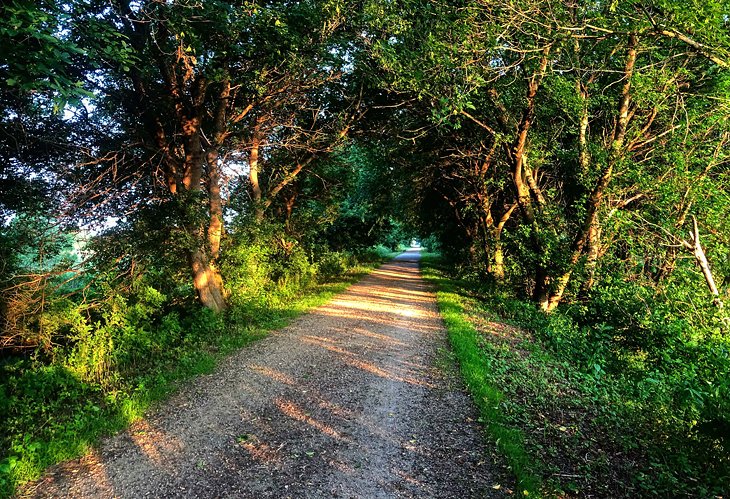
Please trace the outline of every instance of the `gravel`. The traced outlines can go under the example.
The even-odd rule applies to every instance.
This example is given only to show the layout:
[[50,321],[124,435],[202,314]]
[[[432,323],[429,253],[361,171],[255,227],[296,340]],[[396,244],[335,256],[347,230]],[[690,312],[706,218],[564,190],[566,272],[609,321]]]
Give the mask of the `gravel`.
[[328,303],[303,316],[285,328],[227,358],[213,374],[197,378],[129,430],[102,442],[97,450],[80,459],[57,465],[23,494],[35,497],[298,497],[375,497],[501,497],[511,490],[502,465],[494,463],[494,450],[483,441],[475,410],[450,360],[444,328],[432,293],[420,276],[417,251],[407,251]]

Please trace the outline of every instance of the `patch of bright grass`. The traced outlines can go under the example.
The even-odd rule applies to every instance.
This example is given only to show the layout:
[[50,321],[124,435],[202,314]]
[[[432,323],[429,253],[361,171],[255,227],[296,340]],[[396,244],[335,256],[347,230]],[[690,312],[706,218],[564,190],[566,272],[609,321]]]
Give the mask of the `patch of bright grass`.
[[535,464],[525,450],[524,437],[521,431],[507,424],[503,414],[502,406],[505,397],[498,387],[489,382],[490,372],[490,365],[480,346],[478,332],[466,318],[461,296],[455,292],[454,285],[439,275],[429,263],[433,261],[434,256],[428,254],[422,261],[422,266],[426,280],[436,285],[438,306],[446,326],[452,347],[459,364],[461,373],[476,405],[480,411],[482,421],[487,432],[507,460],[517,480],[518,485],[524,496],[536,496],[541,488],[541,482],[534,470]]

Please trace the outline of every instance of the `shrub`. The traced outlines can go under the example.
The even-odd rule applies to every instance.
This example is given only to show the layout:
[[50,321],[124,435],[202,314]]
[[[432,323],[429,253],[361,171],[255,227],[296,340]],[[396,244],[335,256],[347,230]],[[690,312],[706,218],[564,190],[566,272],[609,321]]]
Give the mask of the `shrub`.
[[321,280],[328,280],[342,276],[354,262],[352,254],[345,252],[325,252],[318,256],[317,267],[318,265],[319,275]]

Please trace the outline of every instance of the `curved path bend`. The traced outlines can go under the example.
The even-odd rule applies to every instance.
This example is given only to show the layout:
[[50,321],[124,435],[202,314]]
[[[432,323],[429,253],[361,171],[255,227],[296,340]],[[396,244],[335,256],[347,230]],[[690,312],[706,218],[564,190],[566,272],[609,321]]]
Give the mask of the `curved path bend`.
[[453,369],[443,367],[448,362],[446,337],[433,295],[420,276],[417,251],[408,251],[377,270],[333,300],[292,322],[289,326],[227,358],[214,373],[192,381],[164,405],[125,432],[104,441],[96,451],[79,460],[67,462],[52,469],[26,493],[38,497],[230,497],[281,498],[480,497],[500,495],[506,487],[494,488],[502,474],[500,468],[492,464],[481,437],[476,412]]

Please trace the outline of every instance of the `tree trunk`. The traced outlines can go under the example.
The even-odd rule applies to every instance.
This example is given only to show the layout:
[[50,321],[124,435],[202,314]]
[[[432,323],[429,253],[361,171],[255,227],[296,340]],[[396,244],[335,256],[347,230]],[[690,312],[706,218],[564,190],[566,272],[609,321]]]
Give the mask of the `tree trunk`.
[[542,264],[537,264],[535,271],[535,285],[532,298],[534,303],[536,303],[540,309],[544,311],[548,309],[549,299],[548,272]]
[[583,285],[583,292],[588,292],[593,286],[595,282],[595,274],[600,252],[600,241],[601,233],[600,222],[597,216],[596,216],[589,229],[587,241],[587,246],[586,255],[587,253],[586,266],[587,278]]
[[249,158],[250,175],[250,179],[252,190],[252,196],[254,207],[254,214],[256,222],[261,222],[264,218],[262,192],[259,181],[259,150],[261,140],[258,125],[254,131]]
[[517,193],[517,200],[524,217],[528,224],[534,224],[535,218],[531,197],[531,191],[525,174],[530,171],[526,166],[527,142],[528,134],[535,116],[536,96],[542,79],[547,66],[550,46],[546,46],[542,53],[539,68],[533,76],[528,86],[527,99],[527,104],[523,112],[522,118],[518,127],[518,133],[511,153],[513,162],[512,173],[513,180]]
[[719,291],[710,268],[708,260],[700,242],[700,237],[696,218],[693,215],[693,229],[690,235],[692,239],[691,243],[683,240],[682,242],[685,247],[691,250],[702,272],[709,290],[713,298],[713,302],[717,307],[722,308],[724,303],[720,300]]
[[[188,231],[197,242],[197,247],[190,251],[189,259],[193,276],[193,283],[200,302],[207,308],[220,312],[226,308],[224,287],[222,277],[214,265],[208,252],[204,235],[206,231],[200,226],[189,226]],[[201,141],[200,120],[190,120],[184,130],[186,136],[186,172],[183,182],[187,190],[192,193],[200,192],[203,168],[205,159]],[[209,185],[209,204],[211,211],[209,234],[219,241],[222,228],[222,221],[218,218],[219,225],[211,232],[210,227],[216,224],[215,220],[221,214],[219,178],[215,178],[215,185]]]
[[291,233],[291,219],[296,201],[298,194],[297,189],[292,189],[291,193],[287,196],[285,200],[284,205],[285,213],[284,211],[285,223],[285,227],[287,232]]
[[225,309],[226,305],[222,278],[217,270],[211,264],[203,248],[191,251],[189,258],[193,276],[193,282],[200,302],[207,308],[219,312]]
[[208,162],[209,204],[210,220],[208,228],[208,242],[211,260],[215,260],[218,256],[220,251],[220,245],[223,234],[223,209],[220,184],[220,176],[217,152],[212,152],[208,154]]
[[557,279],[555,287],[541,307],[545,312],[551,312],[557,307],[562,299],[573,272],[583,253],[592,227],[597,223],[598,212],[602,203],[604,194],[613,176],[613,171],[623,154],[623,147],[629,120],[629,107],[631,99],[631,79],[633,75],[637,54],[637,36],[632,33],[629,37],[627,56],[624,73],[625,80],[619,103],[618,118],[613,136],[607,165],[600,177],[597,184],[588,200],[586,217],[577,234],[571,249],[571,254],[567,271]]
[[[579,163],[582,176],[588,175],[590,164],[590,157],[588,147],[588,131],[589,121],[588,98],[587,88],[578,81],[577,89],[582,101],[582,105],[579,129]],[[587,292],[593,287],[595,280],[595,271],[597,266],[600,250],[600,222],[596,216],[589,229],[587,244],[587,256],[586,265],[587,277],[582,287],[583,293]]]
[[[550,46],[546,46],[542,52],[539,67],[528,84],[527,101],[518,129],[517,136],[512,150],[508,152],[512,160],[512,176],[517,196],[517,202],[526,223],[530,225],[532,249],[539,259],[544,250],[539,237],[537,223],[531,197],[531,191],[527,177],[530,168],[526,167],[527,143],[528,133],[531,127],[535,114],[536,96],[548,64]],[[547,272],[542,263],[537,263],[535,270],[535,286],[532,299],[538,303],[542,303],[546,298],[548,277]]]
[[212,265],[219,256],[221,240],[223,236],[223,204],[221,196],[219,156],[219,149],[224,143],[226,136],[226,113],[230,96],[230,81],[226,79],[222,82],[214,122],[214,137],[207,155],[209,204],[210,220],[208,230],[208,243]]
[[492,259],[492,263],[491,272],[494,278],[499,282],[503,282],[505,277],[504,260],[504,256],[503,247],[500,239],[496,238],[493,243]]
[[502,282],[505,276],[504,261],[504,255],[503,246],[501,240],[501,235],[507,222],[518,205],[514,203],[503,213],[498,222],[493,228],[492,232],[493,238],[493,248],[492,259],[493,263],[492,268],[492,274],[498,282]]

